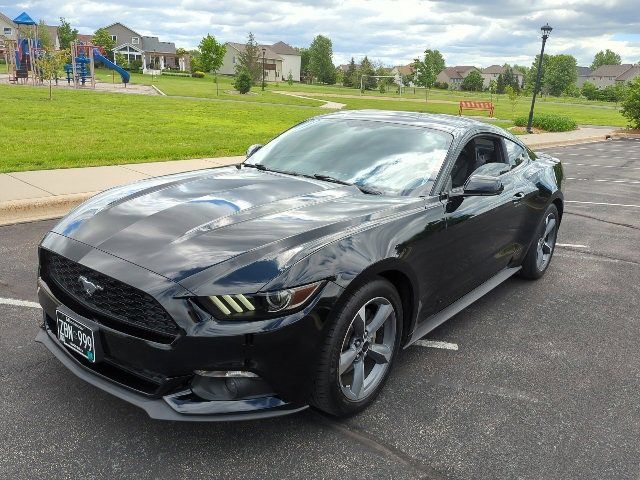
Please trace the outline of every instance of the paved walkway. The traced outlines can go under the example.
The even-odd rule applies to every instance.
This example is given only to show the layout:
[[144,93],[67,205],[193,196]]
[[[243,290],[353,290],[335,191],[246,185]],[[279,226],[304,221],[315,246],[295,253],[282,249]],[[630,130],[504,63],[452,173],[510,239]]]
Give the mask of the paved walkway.
[[[244,156],[236,156],[121,165],[34,171],[0,174],[0,225],[4,224],[62,216],[71,208],[98,192],[114,186],[156,176],[233,164],[244,160]],[[535,134],[519,136],[532,149],[559,145],[566,145],[596,141],[601,141],[614,132],[615,128],[603,127],[582,127],[572,132]]]
[[346,104],[330,101],[323,100],[306,96],[302,94],[296,92],[274,91],[273,93],[294,97],[309,100],[319,101],[324,103],[318,108],[331,109],[343,109],[346,105]]

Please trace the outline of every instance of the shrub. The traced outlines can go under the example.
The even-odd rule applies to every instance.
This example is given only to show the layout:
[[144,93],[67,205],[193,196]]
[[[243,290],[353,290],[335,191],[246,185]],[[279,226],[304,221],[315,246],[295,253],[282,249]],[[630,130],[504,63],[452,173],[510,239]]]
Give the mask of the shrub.
[[205,73],[200,71],[194,71],[191,75],[192,77],[197,78],[203,78],[205,77]]
[[[533,120],[533,127],[546,131],[553,132],[561,132],[575,130],[577,127],[577,122],[571,118],[563,115],[547,114],[535,114]],[[515,126],[523,127],[527,126],[528,121],[528,117],[522,116],[514,119]]]
[[631,128],[640,128],[640,77],[637,77],[634,81],[630,82],[627,89],[627,94],[625,99],[622,104],[622,113],[629,121]]
[[252,78],[250,73],[245,69],[241,69],[237,74],[234,82],[234,86],[241,94],[245,94],[249,92],[251,88],[252,84]]
[[191,77],[191,74],[185,72],[169,71],[164,71],[163,74],[163,76],[182,77]]

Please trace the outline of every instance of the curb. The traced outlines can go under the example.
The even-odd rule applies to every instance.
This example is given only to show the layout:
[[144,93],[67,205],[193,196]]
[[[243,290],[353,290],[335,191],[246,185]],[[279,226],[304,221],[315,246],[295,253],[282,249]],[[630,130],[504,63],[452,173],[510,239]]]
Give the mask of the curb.
[[0,225],[7,225],[17,223],[58,218],[63,216],[73,208],[99,192],[84,192],[86,193],[64,195],[0,202]]
[[601,135],[590,137],[586,137],[578,139],[562,141],[558,141],[542,142],[537,143],[533,142],[531,143],[523,142],[530,148],[544,148],[560,146],[566,146],[582,144],[587,143],[591,143],[604,141],[611,138],[615,138],[615,136],[611,134]]

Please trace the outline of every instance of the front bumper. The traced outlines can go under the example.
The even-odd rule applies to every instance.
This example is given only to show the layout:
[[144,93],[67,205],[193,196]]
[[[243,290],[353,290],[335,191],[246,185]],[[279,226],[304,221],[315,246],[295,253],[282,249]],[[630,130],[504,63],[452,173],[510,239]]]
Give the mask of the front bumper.
[[[135,337],[100,324],[85,316],[77,315],[81,321],[98,329],[104,356],[103,362],[91,364],[66,348],[58,341],[54,319],[58,308],[67,308],[51,291],[45,281],[39,279],[38,288],[39,301],[43,308],[43,326],[35,339],[50,350],[66,367],[83,380],[111,394],[143,409],[153,419],[181,421],[222,421],[255,419],[287,415],[307,408],[306,401],[319,346],[324,335],[328,314],[342,289],[330,281],[308,307],[293,318],[278,319],[280,324],[267,329],[263,325],[253,333],[248,333],[246,324],[239,332],[221,332],[218,325],[207,329],[207,322],[181,335],[172,344],[162,344]],[[222,400],[208,400],[198,397],[189,386],[195,370],[246,370],[255,373],[269,385],[274,393],[264,396]]]
[[53,335],[43,326],[36,336],[36,341],[48,348],[61,363],[77,376],[87,382],[114,396],[145,410],[150,417],[158,420],[203,422],[210,421],[227,421],[256,419],[274,417],[293,413],[303,410],[308,406],[301,407],[289,404],[275,396],[256,399],[229,401],[202,401],[195,398],[189,389],[159,398],[152,398],[136,393],[113,382],[99,375],[87,368],[67,351]]

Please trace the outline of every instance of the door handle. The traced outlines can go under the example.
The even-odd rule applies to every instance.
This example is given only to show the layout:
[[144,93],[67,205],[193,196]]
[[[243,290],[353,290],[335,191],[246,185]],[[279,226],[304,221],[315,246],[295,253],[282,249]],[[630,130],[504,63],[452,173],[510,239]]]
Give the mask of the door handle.
[[523,199],[525,198],[525,193],[523,192],[517,192],[517,193],[513,195],[512,202],[514,203],[518,203]]

